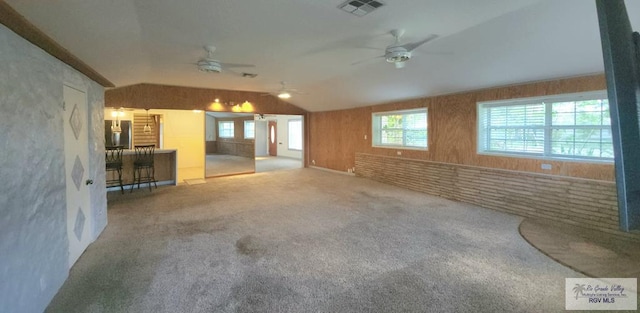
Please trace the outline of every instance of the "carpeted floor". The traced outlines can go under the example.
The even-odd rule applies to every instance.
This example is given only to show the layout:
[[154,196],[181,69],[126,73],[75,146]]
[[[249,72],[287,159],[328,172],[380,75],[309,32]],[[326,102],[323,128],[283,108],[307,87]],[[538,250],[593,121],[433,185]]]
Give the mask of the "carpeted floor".
[[205,159],[205,173],[206,177],[230,175],[240,173],[255,172],[255,163],[254,158],[250,158],[238,156],[221,154],[208,154]]
[[506,312],[556,312],[564,310],[564,278],[583,276],[549,259],[523,240],[517,231],[521,218],[349,176],[311,169],[298,169],[212,179],[205,184],[160,187],[152,192],[137,189],[133,194],[109,193],[109,225],[99,239],[89,247],[73,268],[66,283],[48,308],[48,312]]
[[259,156],[255,158],[256,168],[256,172],[267,172],[281,170],[301,168],[303,167],[302,160],[285,157],[263,156]]
[[248,158],[237,156],[227,155],[211,154],[206,156],[206,177],[211,177],[231,175],[240,173],[257,172],[266,172],[289,169],[302,168],[302,160],[285,157],[262,156],[253,158]]

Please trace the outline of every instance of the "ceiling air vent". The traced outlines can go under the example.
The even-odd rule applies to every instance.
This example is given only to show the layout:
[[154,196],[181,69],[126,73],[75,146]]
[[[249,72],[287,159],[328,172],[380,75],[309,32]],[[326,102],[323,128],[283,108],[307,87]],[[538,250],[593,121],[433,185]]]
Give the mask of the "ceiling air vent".
[[352,1],[347,1],[342,4],[338,7],[342,10],[352,14],[360,17],[365,15],[383,6],[385,4],[378,0],[350,0]]

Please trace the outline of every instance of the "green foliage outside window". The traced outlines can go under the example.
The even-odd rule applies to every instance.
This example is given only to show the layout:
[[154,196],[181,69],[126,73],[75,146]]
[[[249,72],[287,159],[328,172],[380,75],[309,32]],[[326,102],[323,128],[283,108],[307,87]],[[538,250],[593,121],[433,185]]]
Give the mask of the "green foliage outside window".
[[479,104],[479,152],[485,152],[506,153],[538,155],[542,156],[609,160],[613,158],[613,150],[610,123],[610,113],[607,99],[594,98],[583,100],[571,100],[530,102],[516,101],[512,104]]
[[409,111],[398,111],[390,113],[384,113],[374,114],[374,145],[385,146],[393,146],[417,148],[427,148],[427,114],[426,109],[420,109]]

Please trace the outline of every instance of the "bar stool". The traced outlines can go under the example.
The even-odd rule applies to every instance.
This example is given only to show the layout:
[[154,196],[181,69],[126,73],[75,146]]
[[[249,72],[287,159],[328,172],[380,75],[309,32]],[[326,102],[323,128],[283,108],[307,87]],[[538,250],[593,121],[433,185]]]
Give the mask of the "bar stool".
[[135,145],[135,157],[133,165],[134,169],[133,176],[133,182],[130,193],[132,192],[137,178],[138,190],[140,187],[140,183],[143,182],[148,183],[150,191],[152,190],[151,183],[157,188],[155,177],[154,164],[154,159],[155,145]]
[[106,179],[106,187],[120,186],[121,192],[124,193],[124,189],[122,179],[122,170],[123,166],[122,159],[123,146],[106,146],[105,149]]

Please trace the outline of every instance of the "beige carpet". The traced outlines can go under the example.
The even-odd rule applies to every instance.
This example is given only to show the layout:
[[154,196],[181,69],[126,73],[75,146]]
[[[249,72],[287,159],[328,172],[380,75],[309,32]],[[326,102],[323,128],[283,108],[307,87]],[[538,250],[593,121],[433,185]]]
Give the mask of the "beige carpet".
[[254,172],[255,170],[255,162],[253,158],[242,157],[240,156],[217,154],[206,155],[205,173],[206,177],[210,177],[230,175],[241,173]]
[[584,277],[553,261],[529,245],[517,232],[521,218],[394,187],[355,177],[311,169],[300,169],[212,179],[206,185],[161,186],[151,192],[109,193],[109,225],[97,241],[89,247],[72,269],[69,278],[49,307],[48,312],[428,312],[559,312],[564,310],[564,277]]
[[185,179],[184,181],[187,185],[191,185],[204,184],[208,182],[204,179]]
[[285,157],[262,156],[255,158],[256,168],[256,172],[268,172],[272,171],[294,169],[298,169],[303,167],[301,159],[296,159]]

